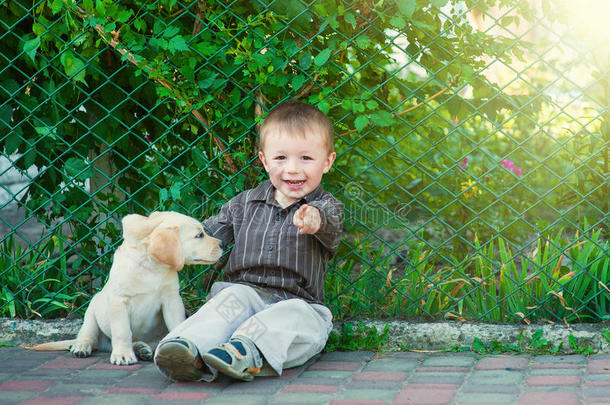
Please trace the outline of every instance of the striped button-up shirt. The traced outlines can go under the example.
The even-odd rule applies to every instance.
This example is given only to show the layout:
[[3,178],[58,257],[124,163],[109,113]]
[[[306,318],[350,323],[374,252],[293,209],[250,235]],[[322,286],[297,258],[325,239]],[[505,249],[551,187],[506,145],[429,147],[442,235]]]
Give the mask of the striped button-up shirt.
[[[234,244],[223,277],[225,281],[246,284],[265,289],[282,298],[300,297],[310,302],[322,303],[324,298],[324,279],[327,263],[336,254],[342,231],[343,204],[320,186],[303,198],[283,209],[274,198],[275,187],[267,180],[255,188],[243,192],[233,198],[222,207],[218,215],[208,218],[203,222],[206,233],[221,240],[225,247]],[[299,229],[293,223],[293,215],[303,203],[318,208],[322,221],[321,229],[314,234],[299,234]]]

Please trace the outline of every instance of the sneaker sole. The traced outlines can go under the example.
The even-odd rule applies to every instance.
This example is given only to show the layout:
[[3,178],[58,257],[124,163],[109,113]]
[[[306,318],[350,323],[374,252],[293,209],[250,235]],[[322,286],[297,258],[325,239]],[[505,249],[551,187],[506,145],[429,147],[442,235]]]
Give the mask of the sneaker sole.
[[251,381],[255,378],[252,374],[239,372],[230,365],[221,359],[213,355],[207,353],[203,355],[203,361],[208,365],[216,369],[223,374],[231,377],[237,379],[245,381]]
[[194,356],[190,350],[182,344],[169,342],[163,345],[163,349],[158,352],[155,361],[158,368],[162,369],[172,379],[178,381],[197,381],[201,379],[203,372],[199,367],[203,367],[203,363],[201,359]]

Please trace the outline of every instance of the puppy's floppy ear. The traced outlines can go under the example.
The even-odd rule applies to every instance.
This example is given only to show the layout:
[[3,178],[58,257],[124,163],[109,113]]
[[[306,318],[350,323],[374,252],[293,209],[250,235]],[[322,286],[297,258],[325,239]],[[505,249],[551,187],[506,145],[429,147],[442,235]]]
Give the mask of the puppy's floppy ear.
[[149,218],[138,214],[130,214],[122,218],[123,236],[124,240],[141,240],[149,236],[154,229],[162,222],[163,218],[155,213],[153,213]]
[[156,228],[151,235],[148,251],[151,257],[160,262],[168,265],[177,270],[181,270],[184,266],[184,255],[181,243],[179,237],[179,227]]

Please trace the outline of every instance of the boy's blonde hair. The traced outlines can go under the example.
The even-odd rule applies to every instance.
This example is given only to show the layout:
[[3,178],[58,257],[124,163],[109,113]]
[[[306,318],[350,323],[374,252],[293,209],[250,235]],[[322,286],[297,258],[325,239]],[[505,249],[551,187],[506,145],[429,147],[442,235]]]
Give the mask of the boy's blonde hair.
[[314,133],[321,134],[325,139],[328,154],[334,152],[334,133],[332,124],[329,118],[317,108],[311,105],[305,103],[294,101],[287,101],[272,109],[264,120],[260,130],[260,135],[259,150],[263,151],[265,139],[269,134],[290,134],[304,137],[308,133]]

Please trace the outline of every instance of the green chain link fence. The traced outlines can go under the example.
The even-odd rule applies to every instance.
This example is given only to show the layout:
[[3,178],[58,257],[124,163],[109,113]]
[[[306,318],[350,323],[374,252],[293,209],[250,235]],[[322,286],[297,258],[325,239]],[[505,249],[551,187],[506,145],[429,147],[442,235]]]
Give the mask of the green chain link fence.
[[[346,204],[344,239],[327,275],[326,296],[335,318],[384,317],[512,322],[574,322],[607,320],[610,307],[608,222],[610,110],[608,3],[604,1],[406,0],[256,0],[146,1],[0,0],[0,280],[0,316],[32,318],[79,315],[107,275],[113,250],[120,244],[119,220],[124,214],[173,209],[200,218],[214,214],[232,196],[266,178],[257,158],[257,127],[265,113],[281,101],[293,98],[319,106],[335,122],[337,160],[323,185]],[[200,305],[211,282],[221,274],[219,266],[186,268],[182,274],[183,296],[189,310]]]

